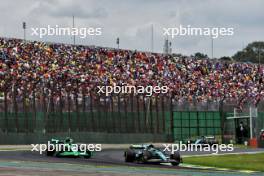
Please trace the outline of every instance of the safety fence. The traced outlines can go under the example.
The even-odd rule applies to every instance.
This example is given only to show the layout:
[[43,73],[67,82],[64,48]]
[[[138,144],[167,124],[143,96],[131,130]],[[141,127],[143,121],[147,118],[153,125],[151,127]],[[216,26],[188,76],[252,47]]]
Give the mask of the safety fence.
[[[223,136],[234,136],[234,132],[235,126],[234,122],[229,122],[225,121],[226,113],[231,111],[229,103],[224,103],[224,106],[220,106],[219,102],[211,103],[187,102],[181,102],[169,96],[154,96],[150,97],[142,95],[130,95],[102,96],[93,94],[71,93],[64,92],[60,94],[46,93],[29,94],[23,93],[19,95],[15,92],[9,92],[4,94],[0,100],[0,132],[4,139],[4,134],[33,134],[43,135],[62,134],[64,135],[92,133],[100,134],[146,134],[154,136],[163,135],[159,139],[169,141],[182,140],[193,137],[206,135]],[[259,112],[258,130],[264,127],[264,114]],[[101,138],[102,142],[107,139]]]
[[170,116],[171,100],[167,97],[157,97],[135,96],[118,96],[108,97],[89,95],[81,95],[67,95],[62,97],[44,96],[37,98],[33,96],[29,97],[5,97],[0,103],[0,130],[5,133],[12,132],[33,133],[37,131],[41,131],[45,133],[52,133],[69,131],[74,132],[99,132],[122,133],[151,133],[155,134],[162,133],[169,133],[170,129],[168,124]]
[[221,119],[220,112],[218,111],[174,111],[173,114],[173,130],[174,140],[184,140],[189,139],[193,137],[210,135],[217,136],[221,135]]

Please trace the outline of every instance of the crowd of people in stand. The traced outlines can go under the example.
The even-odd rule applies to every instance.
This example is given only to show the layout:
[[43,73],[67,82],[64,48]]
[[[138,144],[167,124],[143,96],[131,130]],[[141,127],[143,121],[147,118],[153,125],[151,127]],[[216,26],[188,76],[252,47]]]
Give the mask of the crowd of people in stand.
[[179,101],[195,101],[199,102],[216,101],[220,101],[226,99],[232,99],[237,100],[240,104],[252,99],[256,104],[262,99],[264,94],[263,85],[263,79],[264,69],[263,65],[206,59],[197,59],[193,57],[160,54],[98,47],[94,47],[53,43],[48,43],[33,41],[25,41],[18,39],[14,39],[0,38],[0,92],[16,93],[18,95],[32,96],[33,92],[37,97],[44,90],[50,90],[54,96],[65,96],[65,93],[81,93],[88,94],[92,93],[96,95],[96,87],[100,85],[119,85],[123,84],[135,86],[169,86],[169,91],[166,96],[173,96],[174,100]]

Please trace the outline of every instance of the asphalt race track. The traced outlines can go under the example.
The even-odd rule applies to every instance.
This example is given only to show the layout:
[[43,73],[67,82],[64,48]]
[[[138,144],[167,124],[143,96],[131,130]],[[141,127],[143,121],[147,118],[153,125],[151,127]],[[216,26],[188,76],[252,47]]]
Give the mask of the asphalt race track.
[[[179,166],[172,166],[168,164],[164,165],[156,164],[148,164],[128,163],[124,162],[123,154],[123,150],[114,149],[116,150],[103,150],[100,152],[96,152],[93,157],[89,159],[79,158],[64,158],[48,157],[44,154],[40,155],[38,152],[24,151],[0,151],[0,176],[1,174],[1,168],[21,168],[36,168],[44,168],[56,170],[63,170],[71,168],[73,170],[75,169],[78,171],[85,168],[89,170],[89,172],[93,169],[96,173],[102,171],[107,172],[122,173],[126,172],[131,173],[131,172],[151,174],[166,175],[174,174],[181,175],[222,175],[226,176],[231,175],[264,175],[264,173],[254,172],[256,173],[246,173],[237,171],[227,170],[219,170],[204,168],[195,168],[187,167],[183,164]],[[263,149],[237,149],[231,153],[250,152],[255,152],[264,151]],[[200,154],[196,152],[185,152],[181,155],[187,156],[196,154],[194,155]],[[70,163],[71,167],[67,167]],[[78,169],[75,168],[82,167]]]
[[[99,152],[95,152],[93,157],[89,159],[77,158],[66,158],[48,157],[44,154],[39,154],[38,152],[24,151],[0,151],[0,160],[8,160],[29,161],[33,161],[40,162],[38,161],[47,162],[66,162],[64,161],[71,163],[88,163],[86,162],[97,164],[125,165],[132,166],[148,166],[151,164],[146,164],[128,163],[124,162],[123,151],[124,150],[116,149],[103,149],[103,150]],[[236,153],[255,152],[259,152],[263,151],[264,153],[264,149],[241,149],[237,148],[232,152],[225,152],[226,153]],[[199,155],[208,154],[212,154],[209,152],[181,152],[181,156]],[[169,166],[163,165],[157,165],[160,167],[167,167]],[[224,152],[220,152],[219,154],[224,153]]]

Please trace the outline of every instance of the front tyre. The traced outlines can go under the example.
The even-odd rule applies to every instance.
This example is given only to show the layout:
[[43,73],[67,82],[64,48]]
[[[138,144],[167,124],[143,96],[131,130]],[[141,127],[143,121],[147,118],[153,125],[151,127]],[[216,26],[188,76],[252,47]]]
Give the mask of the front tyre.
[[86,151],[86,155],[84,155],[84,158],[87,159],[91,158],[92,154],[92,152],[88,150]]
[[143,152],[142,161],[145,162],[143,163],[148,162],[149,159],[151,159],[152,155],[150,151],[146,150]]
[[125,162],[133,162],[135,160],[136,156],[135,152],[133,150],[129,149],[127,150],[126,150],[124,154],[125,158]]

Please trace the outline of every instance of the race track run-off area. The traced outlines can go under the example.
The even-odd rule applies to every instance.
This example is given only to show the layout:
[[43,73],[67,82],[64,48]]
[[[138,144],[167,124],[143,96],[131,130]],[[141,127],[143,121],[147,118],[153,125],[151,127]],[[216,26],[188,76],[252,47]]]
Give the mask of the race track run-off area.
[[[183,163],[178,166],[172,166],[169,164],[150,164],[128,163],[124,162],[123,153],[123,149],[107,149],[100,152],[96,152],[93,157],[89,159],[77,158],[63,158],[49,157],[44,154],[40,155],[39,153],[26,150],[11,150],[13,151],[4,150],[0,151],[0,176],[7,175],[52,175],[81,175],[131,175],[170,175],[183,176],[187,175],[204,176],[219,176],[223,175],[228,176],[255,175],[264,175],[264,172],[240,171],[225,169],[195,166],[184,163],[184,157],[183,159]],[[234,153],[255,152],[263,152],[263,150],[257,149],[253,149],[249,150],[245,149],[238,149],[234,151]],[[195,154],[191,152],[182,154],[186,157]]]

